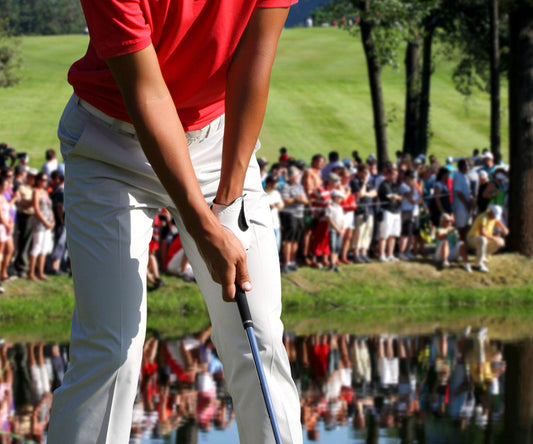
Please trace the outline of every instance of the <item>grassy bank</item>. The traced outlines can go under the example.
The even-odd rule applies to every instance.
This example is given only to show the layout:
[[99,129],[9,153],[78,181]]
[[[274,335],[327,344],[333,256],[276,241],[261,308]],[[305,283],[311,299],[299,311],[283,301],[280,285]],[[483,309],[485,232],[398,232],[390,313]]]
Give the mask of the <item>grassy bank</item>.
[[[353,38],[346,32],[332,28],[288,29],[283,32],[273,73],[269,104],[261,137],[263,148],[260,154],[275,160],[280,146],[286,145],[292,155],[307,160],[317,152],[326,153],[334,148],[347,157],[355,148],[365,155],[374,151],[373,125],[366,67],[359,37]],[[67,68],[84,53],[88,42],[88,36],[66,36],[28,37],[23,39],[24,63],[24,80],[14,88],[0,89],[0,141],[7,141],[21,151],[29,152],[34,166],[41,167],[45,149],[58,147],[56,128],[63,107],[72,91],[66,80]],[[437,52],[431,92],[431,131],[432,135],[430,151],[442,158],[449,155],[467,155],[475,147],[489,146],[489,95],[478,91],[467,100],[455,91],[451,79],[453,64]],[[383,87],[388,116],[389,147],[391,155],[403,145],[404,72],[386,68],[383,73]],[[505,108],[502,112],[502,145],[505,156],[507,152],[508,120]],[[507,104],[506,98],[502,96],[502,104]]]
[[[358,265],[345,266],[340,274],[305,268],[282,278],[284,298],[283,320],[288,328],[299,333],[326,331],[332,329],[353,333],[367,334],[385,332],[408,333],[427,332],[438,326],[449,328],[462,328],[466,325],[487,325],[503,339],[530,335],[533,322],[533,261],[514,255],[499,255],[492,258],[490,274],[468,274],[458,267],[439,272],[430,262]],[[49,282],[35,283],[20,279],[6,284],[6,293],[0,296],[0,336],[21,340],[30,338],[67,340],[71,314],[74,304],[70,278],[66,277],[55,277]],[[148,294],[149,326],[171,336],[197,331],[209,323],[203,300],[196,285],[185,283],[177,278],[167,277],[167,286]]]

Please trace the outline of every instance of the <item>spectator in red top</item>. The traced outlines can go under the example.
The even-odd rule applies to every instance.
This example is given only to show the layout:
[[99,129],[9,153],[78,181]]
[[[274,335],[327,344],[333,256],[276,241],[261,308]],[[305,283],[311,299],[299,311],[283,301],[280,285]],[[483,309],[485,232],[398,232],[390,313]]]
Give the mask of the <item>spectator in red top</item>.
[[280,35],[293,0],[221,0],[216,3],[179,0],[149,0],[129,2],[118,0],[81,0],[91,40],[86,55],[71,67],[68,78],[75,91],[63,114],[59,130],[66,167],[65,208],[68,239],[76,300],[70,347],[71,362],[61,387],[55,393],[47,443],[109,442],[115,444],[128,443],[146,326],[146,271],[152,222],[158,208],[167,207],[171,211],[212,319],[212,337],[222,361],[233,402],[241,443],[272,442],[272,432],[255,371],[250,361],[248,341],[233,303],[237,282],[247,293],[263,358],[283,442],[302,443],[299,419],[299,400],[282,340],[280,271],[273,229],[254,153],[265,112],[270,75]]
[[344,212],[344,231],[339,261],[345,264],[349,264],[348,255],[351,246],[355,225],[355,211],[357,207],[355,194],[351,190],[349,184],[355,175],[356,170],[351,171],[346,168],[343,173],[341,181],[343,190],[345,197],[340,204]]
[[330,253],[329,242],[329,226],[326,214],[326,210],[331,203],[331,191],[339,187],[341,181],[339,175],[330,172],[324,185],[315,191],[312,202],[314,224],[311,241],[311,249],[313,256],[313,265],[321,268],[321,263],[317,260],[322,258],[322,264],[326,266],[329,265],[328,257]]

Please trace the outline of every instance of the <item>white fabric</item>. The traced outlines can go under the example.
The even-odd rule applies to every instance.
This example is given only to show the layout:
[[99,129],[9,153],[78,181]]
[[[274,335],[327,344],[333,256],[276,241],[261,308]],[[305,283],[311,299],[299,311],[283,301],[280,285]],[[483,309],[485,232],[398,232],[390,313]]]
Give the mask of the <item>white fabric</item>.
[[52,253],[53,247],[53,243],[52,232],[50,229],[40,230],[36,230],[34,229],[32,233],[32,248],[30,254],[31,256],[36,257],[40,255],[47,255]]
[[[171,274],[180,275],[182,274],[181,267],[182,261],[185,254],[184,249],[179,249],[172,257],[169,261],[167,265],[167,273]],[[185,270],[183,271],[183,275],[194,279],[194,273],[191,266],[189,262],[185,265]]]
[[344,228],[347,229],[354,229],[355,227],[355,213],[354,211],[344,212]]
[[379,225],[378,235],[378,239],[386,239],[392,236],[395,237],[399,237],[401,233],[401,213],[392,213],[383,209],[383,218]]
[[[59,130],[66,167],[65,201],[69,247],[76,300],[71,333],[70,364],[61,387],[55,392],[48,438],[48,444],[69,443],[80,444],[91,443],[124,444],[128,442],[146,327],[146,272],[148,257],[148,244],[152,235],[152,220],[159,207],[169,207],[176,221],[184,248],[205,299],[212,322],[212,338],[223,364],[229,391],[232,395],[241,444],[273,443],[274,439],[249,346],[236,305],[222,301],[220,286],[213,282],[193,240],[187,232],[173,204],[152,170],[135,137],[116,130],[79,107],[73,96],[63,115]],[[281,289],[278,256],[267,203],[262,189],[257,161],[253,155],[244,184],[245,205],[251,227],[251,243],[247,255],[253,290],[247,294],[261,355],[283,441],[287,443],[301,443],[300,406],[282,339],[281,306]],[[190,155],[202,190],[207,201],[212,203],[218,184],[223,132],[223,118],[189,144]]]
[[336,225],[337,227],[342,229],[345,226],[343,225],[344,219],[344,212],[341,206],[335,203],[333,203],[328,207],[326,209],[326,216],[331,218]]
[[[267,193],[267,201],[269,205],[280,204],[283,206],[283,201],[280,194],[278,190],[273,190],[269,193]],[[271,207],[272,224],[274,229],[279,229],[280,227],[279,209],[276,207]]]
[[458,196],[458,192],[461,192],[466,199],[469,200],[471,192],[470,188],[470,184],[468,179],[465,175],[458,171],[454,173],[453,182],[453,210],[467,210],[463,203]]
[[[460,248],[463,243],[462,242],[458,242],[449,252],[448,256],[446,259],[447,261],[452,262],[458,259],[460,255]],[[442,256],[442,247],[435,251],[434,258],[435,261],[440,261],[444,260]]]
[[362,250],[368,250],[371,244],[374,226],[374,215],[368,215],[365,222],[365,215],[357,215],[355,219],[356,232],[353,238],[353,246],[358,254]]

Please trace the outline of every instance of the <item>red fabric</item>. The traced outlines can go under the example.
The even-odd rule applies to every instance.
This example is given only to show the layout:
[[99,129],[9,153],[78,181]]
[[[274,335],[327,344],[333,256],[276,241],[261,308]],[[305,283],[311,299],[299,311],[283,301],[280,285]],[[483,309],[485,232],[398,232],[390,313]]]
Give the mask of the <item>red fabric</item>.
[[165,265],[165,268],[167,268],[169,263],[172,258],[178,251],[182,249],[182,245],[178,234],[174,239],[168,250],[167,257]]
[[316,344],[311,347],[310,361],[313,372],[316,378],[325,378],[327,375],[327,367],[329,351],[329,344]]
[[328,255],[330,254],[329,239],[329,225],[327,220],[320,220],[312,230],[311,247],[312,254],[316,256]]
[[160,243],[159,245],[160,235],[159,237],[161,226],[161,221],[158,215],[157,214],[154,218],[153,223],[153,232],[151,240],[149,244],[149,251],[152,252],[156,251],[159,249]]
[[157,372],[158,367],[157,363],[148,363],[144,364],[142,369],[142,373],[144,377],[153,375],[154,374]]
[[343,209],[344,213],[347,213],[351,211],[355,211],[357,207],[355,195],[351,192],[340,204]]
[[453,203],[453,179],[452,177],[448,177],[447,186],[449,194],[449,197],[450,203]]
[[185,373],[183,369],[179,364],[174,358],[170,352],[165,343],[164,350],[164,351],[167,363],[171,370],[176,376],[181,382],[184,378]]
[[220,0],[215,3],[203,1],[173,0],[81,0],[90,36],[90,42],[86,55],[72,65],[68,77],[77,95],[110,116],[130,122],[118,88],[106,63],[106,59],[142,50],[152,43],[157,53],[162,72],[185,130],[200,129],[224,112],[224,99],[227,70],[238,42],[253,12],[256,7],[288,7],[297,0]]

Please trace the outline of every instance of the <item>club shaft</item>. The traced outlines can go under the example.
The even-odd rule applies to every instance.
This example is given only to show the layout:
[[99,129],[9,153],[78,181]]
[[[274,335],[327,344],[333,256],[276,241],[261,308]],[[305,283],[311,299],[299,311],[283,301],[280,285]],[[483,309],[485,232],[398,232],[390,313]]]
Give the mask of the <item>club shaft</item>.
[[259,351],[255,336],[253,327],[247,327],[246,331],[252,352],[253,357],[265,403],[275,438],[276,444],[282,444],[280,433],[277,423],[270,394]]
[[281,437],[274,410],[266,378],[264,371],[260,354],[253,327],[253,324],[246,296],[243,290],[237,284],[236,300],[243,325],[247,335],[260,384],[261,389],[274,435],[276,444],[282,444]]

